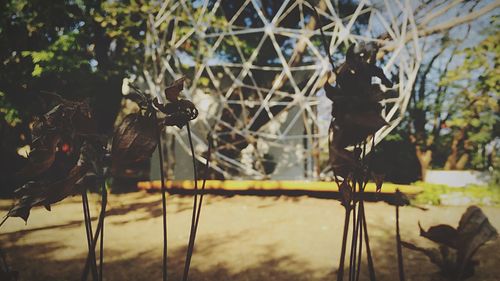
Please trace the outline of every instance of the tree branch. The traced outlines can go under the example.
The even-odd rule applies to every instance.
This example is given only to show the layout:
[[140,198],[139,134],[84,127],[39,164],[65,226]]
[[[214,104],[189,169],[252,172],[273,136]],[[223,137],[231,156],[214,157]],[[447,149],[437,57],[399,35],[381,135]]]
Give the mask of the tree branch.
[[[459,25],[470,22],[492,11],[500,6],[500,1],[494,1],[494,2],[476,11],[474,11],[466,15],[456,17],[440,24],[437,24],[431,27],[425,28],[419,30],[418,34],[423,37],[428,36],[448,30]],[[408,41],[411,37],[407,37]]]

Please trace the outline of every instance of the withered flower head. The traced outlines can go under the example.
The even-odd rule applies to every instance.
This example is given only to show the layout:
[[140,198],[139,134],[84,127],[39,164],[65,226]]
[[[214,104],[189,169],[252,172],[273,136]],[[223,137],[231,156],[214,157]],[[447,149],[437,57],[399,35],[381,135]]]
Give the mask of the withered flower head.
[[[162,105],[157,98],[152,100],[134,86],[131,87],[136,91],[126,96],[136,102],[142,110],[140,112],[127,115],[119,126],[115,131],[112,144],[112,173],[116,174],[128,168],[132,168],[136,165],[150,158],[155,149],[158,144],[157,131],[159,126],[176,126],[181,128],[189,122],[197,117],[198,112],[193,103],[188,100],[180,99],[179,96],[183,88],[184,77],[177,80],[165,90],[165,96],[168,102]],[[161,112],[166,116],[156,119],[154,110]]]
[[185,125],[190,121],[195,119],[198,115],[198,111],[194,104],[190,101],[185,99],[179,99],[180,93],[183,89],[184,78],[179,78],[181,79],[176,80],[173,84],[165,89],[165,95],[169,103],[165,104],[160,104],[157,98],[153,99],[153,104],[155,108],[165,114],[166,116],[164,119],[164,125],[169,126],[176,126],[181,128]]

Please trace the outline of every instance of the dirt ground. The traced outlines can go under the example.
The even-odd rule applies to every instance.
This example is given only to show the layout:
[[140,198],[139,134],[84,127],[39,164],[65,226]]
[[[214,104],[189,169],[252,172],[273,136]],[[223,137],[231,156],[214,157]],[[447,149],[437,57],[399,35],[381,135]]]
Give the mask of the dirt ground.
[[[206,196],[199,227],[189,280],[244,281],[277,280],[334,280],[339,258],[344,214],[343,208],[337,201],[304,197],[268,197],[238,196],[232,197]],[[73,198],[52,207],[51,213],[42,208],[34,209],[27,225],[19,218],[9,219],[0,230],[0,245],[6,253],[9,264],[21,273],[20,280],[31,281],[49,281],[79,280],[87,248],[80,199]],[[105,230],[105,269],[104,280],[161,280],[162,234],[161,195],[138,192],[121,195],[110,195]],[[398,280],[395,238],[395,208],[383,203],[368,203],[366,207],[368,224],[378,280]],[[168,197],[168,218],[169,280],[180,280],[182,271],[188,238],[192,204],[192,198],[175,195]],[[426,228],[432,225],[444,223],[456,226],[466,206],[456,207],[432,207],[426,212],[408,206],[401,209],[401,230],[403,239],[424,246],[433,246],[418,235],[418,220]],[[480,263],[475,276],[468,280],[487,281],[500,280],[500,238],[487,244],[477,253]],[[441,280],[435,275],[436,269],[422,254],[403,249],[407,280]],[[482,207],[492,224],[500,230],[500,207]],[[97,214],[99,203],[96,194],[91,199],[93,215]],[[11,201],[1,199],[0,206],[3,214],[9,208]],[[365,261],[363,263],[361,280],[368,280]]]

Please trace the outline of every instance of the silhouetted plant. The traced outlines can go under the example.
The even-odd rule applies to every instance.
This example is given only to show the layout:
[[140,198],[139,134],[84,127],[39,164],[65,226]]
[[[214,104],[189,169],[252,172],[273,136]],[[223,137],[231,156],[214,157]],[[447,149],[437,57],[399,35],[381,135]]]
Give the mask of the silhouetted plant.
[[[344,277],[349,228],[352,213],[352,233],[350,245],[349,264],[349,281],[359,280],[363,239],[366,247],[370,280],[376,280],[374,265],[371,253],[363,199],[363,193],[367,183],[371,179],[376,183],[377,191],[381,190],[384,176],[373,172],[366,157],[367,144],[372,143],[372,150],[375,143],[375,133],[380,129],[388,124],[381,114],[383,107],[379,102],[384,99],[395,96],[396,92],[389,89],[384,91],[380,85],[372,83],[373,76],[379,78],[384,86],[389,88],[393,86],[392,82],[386,77],[381,68],[376,65],[376,56],[378,49],[377,44],[364,44],[352,45],[347,49],[345,62],[337,68],[334,64],[327,45],[324,33],[320,23],[320,30],[323,44],[334,72],[329,74],[328,79],[336,82],[332,85],[327,81],[323,88],[327,97],[332,101],[332,119],[329,130],[329,163],[341,195],[341,203],[345,208],[345,218],[337,280],[341,281]],[[404,279],[402,260],[399,237],[399,219],[397,222],[398,262],[401,280]],[[397,218],[399,218],[399,204],[395,204]],[[316,18],[320,22],[321,18],[314,7]],[[398,203],[405,202],[399,199]]]
[[[192,151],[193,163],[195,159],[189,126],[189,122],[197,117],[198,111],[190,101],[178,97],[183,88],[184,78],[180,78],[165,90],[166,104],[160,103],[157,98],[152,99],[133,86],[134,92],[126,96],[139,105],[139,112],[127,115],[116,129],[110,142],[112,147],[108,150],[108,137],[97,132],[92,112],[88,103],[65,100],[55,94],[58,104],[45,114],[37,118],[33,124],[31,150],[27,164],[19,173],[19,178],[28,181],[14,193],[19,197],[0,225],[10,217],[20,217],[27,221],[32,207],[43,206],[49,210],[51,205],[73,195],[81,194],[88,248],[88,253],[81,280],[87,280],[89,270],[94,281],[103,280],[104,248],[104,221],[107,202],[107,193],[104,179],[122,170],[134,166],[149,159],[157,146],[159,150],[162,188],[163,226],[164,247],[163,252],[163,280],[167,279],[167,246],[166,191],[161,144],[161,132],[165,126],[187,127]],[[99,185],[101,190],[101,209],[95,232],[93,232],[87,192],[96,188]],[[185,279],[189,268],[189,263],[194,246],[194,241],[200,214],[202,199],[197,204],[197,195],[194,197],[193,219],[186,261]],[[7,266],[3,266],[1,272],[3,278],[14,278],[15,274],[10,271]],[[99,268],[98,270],[95,249],[100,237]],[[195,185],[197,177],[195,169]]]
[[[56,97],[57,105],[45,114],[35,119],[32,131],[32,149],[28,157],[28,164],[19,172],[18,177],[23,180],[28,180],[24,185],[16,190],[15,195],[19,198],[6,216],[4,221],[9,217],[20,217],[27,222],[32,207],[43,206],[50,211],[50,206],[70,196],[81,194],[82,198],[89,253],[87,263],[91,268],[94,281],[99,279],[96,263],[95,248],[98,237],[101,236],[100,260],[100,271],[102,275],[103,257],[103,230],[107,193],[104,181],[107,163],[106,136],[98,134],[96,128],[90,107],[86,101],[78,102],[66,100],[56,95],[51,95]],[[102,192],[102,205],[96,234],[92,234],[92,229],[87,194],[88,189],[95,189],[98,185]]]
[[406,248],[420,252],[427,256],[433,264],[439,268],[440,274],[449,280],[462,280],[473,276],[479,261],[472,259],[479,248],[487,242],[494,239],[498,236],[498,232],[490,223],[486,216],[479,207],[474,206],[470,206],[462,216],[460,220],[457,228],[447,225],[442,224],[430,227],[427,231],[423,229],[419,222],[420,235],[438,244],[440,248],[436,249],[423,248],[409,242],[402,242],[402,245]]
[[[163,159],[161,132],[165,126],[176,126],[181,129],[186,125],[191,147],[193,162],[195,164],[195,156],[191,138],[191,133],[189,125],[189,121],[194,120],[198,115],[198,111],[192,102],[180,98],[180,94],[183,89],[184,79],[183,77],[174,82],[165,89],[165,97],[168,102],[164,104],[159,102],[158,98],[152,99],[141,91],[136,87],[132,85],[132,89],[136,91],[126,96],[130,99],[136,102],[140,108],[140,112],[127,115],[117,130],[113,138],[113,166],[118,170],[123,169],[124,164],[126,168],[132,164],[140,163],[149,158],[158,145],[161,182],[162,204],[163,234],[163,253],[162,272],[163,280],[167,281],[167,242],[166,181]],[[196,232],[202,200],[197,205],[197,193],[195,193],[193,207],[193,214],[184,275],[187,281],[187,276],[190,260],[194,246],[194,239]],[[197,192],[197,178],[196,165],[194,165],[195,187]]]

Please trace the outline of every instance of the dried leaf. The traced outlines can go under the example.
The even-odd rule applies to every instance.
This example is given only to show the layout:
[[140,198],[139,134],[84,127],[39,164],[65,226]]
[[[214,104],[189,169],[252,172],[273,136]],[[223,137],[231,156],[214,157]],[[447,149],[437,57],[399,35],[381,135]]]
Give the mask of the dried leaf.
[[347,179],[344,179],[344,180],[339,187],[339,192],[341,196],[341,204],[345,207],[349,207],[352,199],[352,189],[350,185],[349,184]]
[[32,178],[40,175],[51,167],[54,162],[58,144],[61,140],[61,136],[57,133],[49,131],[46,134],[35,139],[31,145],[32,149],[28,157],[28,163],[18,172],[17,177],[22,179],[27,178]]
[[459,235],[458,242],[459,247],[458,250],[459,254],[458,255],[460,261],[468,261],[477,250],[477,249],[489,241],[495,239],[498,235],[497,231],[490,223],[486,216],[478,206],[470,206],[462,216],[457,230]]
[[121,125],[115,130],[112,143],[112,173],[116,173],[122,169],[134,164],[145,161],[150,158],[157,145],[157,136],[155,120],[151,117],[147,117],[137,113],[126,115]]
[[369,100],[373,102],[377,102],[381,101],[385,99],[393,98],[397,98],[399,96],[398,92],[394,90],[390,90],[384,91],[380,88],[380,85],[375,84],[373,85],[372,86],[371,93],[369,97]]
[[40,118],[39,118],[34,126],[33,136],[35,138],[50,131],[58,132],[60,134],[64,134],[69,135],[73,134],[82,135],[95,134],[96,130],[96,126],[93,120],[90,107],[88,102],[78,102],[66,100],[63,99],[62,102],[54,107]]
[[340,121],[345,131],[344,136],[346,140],[342,141],[351,145],[365,140],[369,136],[373,134],[380,129],[388,124],[380,115],[378,112],[367,111],[357,114],[348,114],[344,115],[344,118]]
[[380,129],[388,124],[381,115],[382,106],[377,102],[386,95],[377,84],[372,84],[372,77],[379,77],[386,86],[392,86],[392,84],[383,73],[382,69],[375,65],[375,56],[378,47],[374,45],[366,44],[364,45],[351,45],[346,54],[346,61],[338,69],[336,75],[336,86],[333,86],[327,81],[324,86],[324,90],[328,98],[333,101],[332,110],[332,117],[334,117],[331,127],[334,127],[334,135],[331,141],[333,146],[338,150],[348,146],[357,144],[363,141]]
[[415,245],[415,244],[409,242],[403,241],[401,241],[401,245],[406,248],[423,253],[425,255],[429,258],[431,262],[439,266],[441,268],[444,264],[440,251],[436,249],[423,248]]
[[470,206],[462,216],[458,228],[456,229],[448,225],[440,225],[434,226],[425,231],[419,224],[421,236],[440,244],[440,256],[436,256],[436,250],[431,250],[420,248],[410,243],[403,242],[404,247],[422,252],[432,259],[430,260],[439,266],[443,275],[452,280],[461,280],[470,277],[474,274],[478,262],[471,258],[477,250],[488,241],[496,238],[498,234],[495,228],[491,225],[481,209],[475,206]]
[[346,114],[342,117],[336,118],[331,125],[331,135],[332,133],[331,141],[333,145],[339,148],[344,148],[348,146],[357,144],[367,139],[371,135],[387,124],[387,123],[379,114],[372,112],[364,112],[359,114]]
[[410,205],[410,201],[408,197],[398,189],[396,189],[396,192],[395,192],[393,197],[392,198],[391,203],[396,206],[405,206]]
[[55,159],[57,148],[63,137],[69,138],[75,135],[83,135],[96,134],[95,125],[93,121],[88,103],[84,102],[74,102],[65,100],[61,98],[61,103],[55,106],[48,112],[42,116],[36,118],[33,125],[31,151],[28,157],[28,164],[16,175],[20,178],[33,178],[38,176],[49,169],[53,164]]
[[337,101],[346,97],[346,95],[340,88],[333,86],[327,81],[324,85],[323,88],[325,92],[325,95],[332,101]]
[[359,150],[354,151],[350,151],[346,149],[342,148],[338,148],[331,143],[329,150],[329,159],[330,165],[334,171],[336,175],[345,178],[351,173],[359,169],[360,165],[358,161],[360,154]]
[[27,221],[32,207],[39,206],[44,206],[50,210],[50,205],[60,201],[69,196],[81,193],[81,191],[76,184],[86,174],[89,169],[89,166],[75,165],[64,179],[53,182],[31,181],[27,183],[15,191],[15,193],[20,199],[9,212],[7,216],[12,217],[20,217]]
[[194,120],[198,115],[198,111],[192,102],[188,100],[180,99],[174,102],[169,103],[164,105],[158,103],[157,98],[153,102],[156,108],[157,108],[167,116],[164,119],[163,125],[168,126],[176,126],[180,128],[187,124],[190,120]]
[[170,102],[174,102],[178,100],[180,93],[183,89],[184,82],[185,78],[183,77],[181,77],[181,78],[173,82],[172,85],[171,85],[165,89],[165,93],[166,99]]
[[448,225],[443,224],[435,226],[430,227],[426,232],[419,223],[420,233],[421,236],[426,238],[434,242],[445,245],[456,250],[458,246],[458,231],[454,228]]
[[340,66],[337,72],[337,82],[342,90],[343,90],[350,95],[365,96],[369,96],[371,94],[372,77],[376,77],[380,78],[383,84],[388,87],[392,87],[391,81],[387,78],[383,72],[383,70],[375,65],[375,55],[377,51],[377,47],[369,44],[362,44],[358,45],[351,45],[346,54],[346,62]]
[[148,104],[148,99],[145,95],[140,92],[134,92],[131,92],[125,96],[125,98],[131,100],[139,105],[139,107],[144,108],[146,108]]
[[376,192],[380,192],[385,178],[385,174],[381,174],[373,172],[371,172],[372,177],[376,185]]
[[69,111],[68,115],[70,116],[70,124],[68,125],[68,129],[72,129],[75,134],[80,135],[92,135],[97,133],[97,127],[93,118],[92,117],[91,111],[88,103],[83,102],[81,103],[76,103],[73,107],[69,107],[67,110]]

